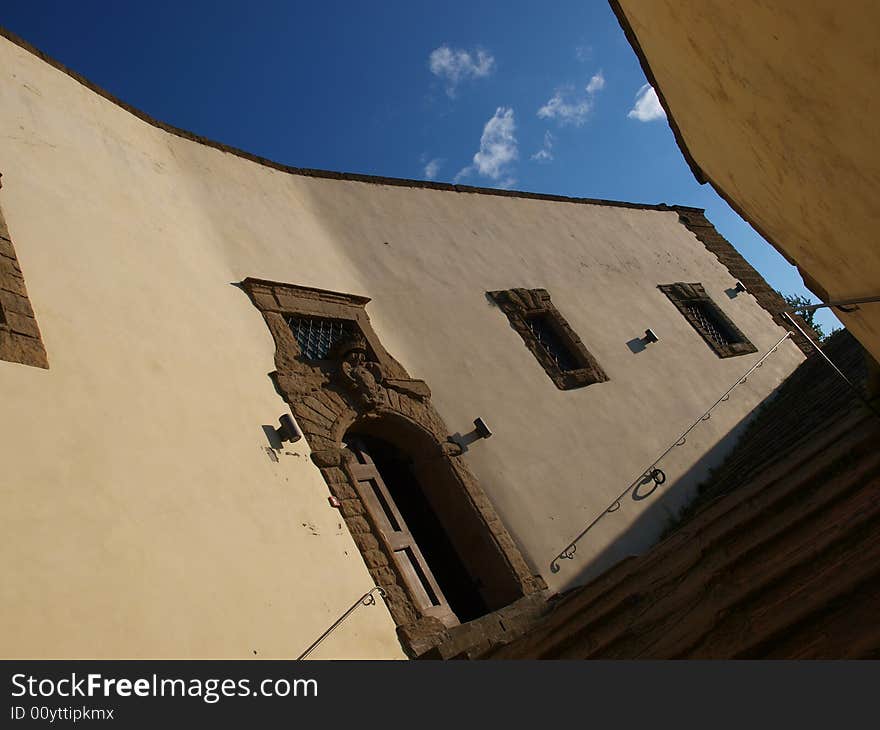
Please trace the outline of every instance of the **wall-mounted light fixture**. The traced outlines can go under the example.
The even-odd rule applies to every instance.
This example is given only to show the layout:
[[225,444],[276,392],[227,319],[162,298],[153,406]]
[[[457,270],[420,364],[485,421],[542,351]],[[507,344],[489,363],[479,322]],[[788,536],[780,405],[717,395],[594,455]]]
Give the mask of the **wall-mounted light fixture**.
[[659,341],[659,337],[657,335],[653,330],[649,328],[645,331],[645,335],[643,340],[646,344],[655,343]]
[[298,441],[302,438],[302,433],[291,415],[285,414],[279,418],[280,427],[276,431],[278,437],[282,442],[287,441],[294,443]]
[[734,287],[733,286],[734,291],[741,293],[745,293],[747,291],[745,286],[744,286],[742,282],[738,281],[737,281]]
[[473,421],[475,428],[475,432],[480,438],[487,439],[492,436],[492,431],[488,426],[483,419],[479,417]]
[[473,421],[474,429],[466,434],[456,433],[449,437],[451,441],[457,444],[461,447],[463,453],[467,451],[470,444],[482,439],[489,439],[492,435],[492,431],[484,420],[479,417]]

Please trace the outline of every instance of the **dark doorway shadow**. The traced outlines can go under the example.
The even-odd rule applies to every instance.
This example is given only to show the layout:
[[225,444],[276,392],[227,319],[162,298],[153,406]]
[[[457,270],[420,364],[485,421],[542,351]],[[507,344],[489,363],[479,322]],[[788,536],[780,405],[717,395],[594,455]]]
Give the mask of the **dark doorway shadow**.
[[[445,529],[425,495],[415,471],[415,465],[412,458],[390,443],[368,434],[350,432],[346,437],[346,444],[355,443],[358,448],[368,453],[404,522],[416,543],[453,612],[462,624],[486,614],[489,610],[480,593],[479,587],[471,577],[463,561],[453,546]],[[389,505],[383,505],[387,511]]]

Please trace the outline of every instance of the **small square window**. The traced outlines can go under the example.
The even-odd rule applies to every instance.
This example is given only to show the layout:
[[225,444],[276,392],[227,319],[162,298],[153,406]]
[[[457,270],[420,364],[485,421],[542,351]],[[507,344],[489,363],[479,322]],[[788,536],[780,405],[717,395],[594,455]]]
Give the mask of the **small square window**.
[[718,356],[724,358],[757,352],[756,348],[733,322],[715,303],[708,295],[700,283],[676,283],[669,285],[662,285],[658,287],[673,303],[691,325]]
[[294,315],[288,315],[284,317],[291,330],[299,346],[303,358],[314,361],[327,359],[334,345],[344,339],[348,339],[360,333],[354,321],[321,317]]
[[488,296],[498,305],[507,316],[510,323],[559,389],[571,389],[609,380],[607,375],[571,328],[566,320],[551,302],[549,293],[543,289],[511,289],[499,291],[488,292]]

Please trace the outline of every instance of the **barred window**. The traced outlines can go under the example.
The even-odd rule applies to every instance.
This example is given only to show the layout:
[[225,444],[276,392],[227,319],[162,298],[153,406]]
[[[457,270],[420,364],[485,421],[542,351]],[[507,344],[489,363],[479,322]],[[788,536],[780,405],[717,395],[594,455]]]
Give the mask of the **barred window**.
[[572,371],[578,368],[578,363],[576,357],[563,340],[554,327],[551,318],[544,313],[526,317],[525,322],[537,342],[562,372]]
[[708,295],[700,283],[676,283],[658,286],[680,311],[691,325],[719,357],[730,357],[758,351],[755,347],[735,324],[717,305]]
[[719,317],[711,305],[704,300],[685,304],[691,318],[706,334],[717,347],[727,347],[737,341],[736,337]]
[[349,338],[358,333],[358,328],[353,321],[347,320],[295,315],[286,315],[285,319],[291,330],[299,346],[302,356],[308,360],[326,360],[334,345],[341,340]]
[[571,389],[609,380],[599,364],[551,301],[549,293],[543,289],[517,289],[488,292],[489,296],[507,316],[511,326],[520,336],[556,386],[560,389]]

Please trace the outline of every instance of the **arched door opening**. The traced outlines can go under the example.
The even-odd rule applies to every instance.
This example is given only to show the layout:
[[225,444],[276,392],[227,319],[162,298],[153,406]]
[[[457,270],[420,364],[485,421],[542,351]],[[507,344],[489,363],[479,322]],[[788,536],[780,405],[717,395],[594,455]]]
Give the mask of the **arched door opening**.
[[[451,440],[449,429],[432,404],[429,384],[412,376],[383,346],[366,313],[367,297],[250,278],[241,284],[263,317],[276,343],[274,384],[293,412],[311,450],[310,459],[318,467],[375,584],[385,589],[385,599],[407,653],[418,657],[448,638],[450,627],[510,606],[514,602],[545,590],[547,585],[528,565],[465,459],[460,445]],[[352,437],[372,437],[357,456]]]
[[345,436],[345,446],[354,455],[359,490],[376,528],[384,534],[407,588],[424,614],[436,616],[448,625],[478,618],[490,610],[481,593],[479,585],[456,550],[446,530],[419,481],[414,457],[386,440],[354,429]]

